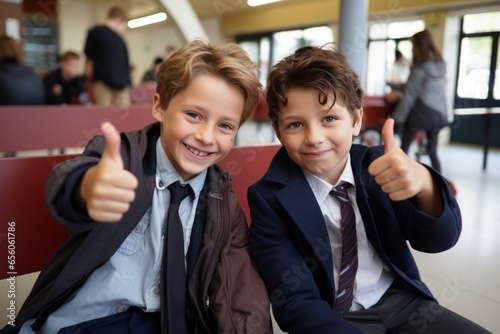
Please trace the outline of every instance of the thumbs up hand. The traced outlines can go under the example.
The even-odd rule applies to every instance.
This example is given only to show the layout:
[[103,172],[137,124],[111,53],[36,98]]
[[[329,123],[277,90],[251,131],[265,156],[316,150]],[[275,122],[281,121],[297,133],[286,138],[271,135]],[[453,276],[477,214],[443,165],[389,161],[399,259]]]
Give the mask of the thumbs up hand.
[[138,180],[133,174],[124,169],[123,163],[120,152],[120,134],[111,123],[106,122],[101,125],[101,130],[106,141],[106,145],[100,160],[96,166],[90,168],[84,175],[80,187],[80,194],[89,215],[93,220],[101,222],[115,222],[120,220],[125,212],[129,211],[130,203],[135,199],[135,190],[138,185]]
[[379,184],[384,192],[388,194],[391,199],[395,201],[401,201],[419,195],[419,197],[424,195],[433,198],[435,187],[430,173],[424,166],[407,156],[397,144],[394,137],[394,119],[387,119],[382,130],[382,138],[385,148],[384,154],[369,165],[368,172],[375,177],[375,181]]

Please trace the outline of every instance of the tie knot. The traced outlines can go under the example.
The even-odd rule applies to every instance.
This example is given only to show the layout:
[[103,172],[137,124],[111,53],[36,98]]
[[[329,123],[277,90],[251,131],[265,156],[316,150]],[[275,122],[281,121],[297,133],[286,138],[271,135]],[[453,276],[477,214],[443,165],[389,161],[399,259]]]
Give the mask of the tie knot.
[[170,203],[179,203],[185,198],[192,193],[191,187],[189,184],[185,186],[182,186],[179,181],[177,181],[168,186],[168,188],[170,192]]
[[348,189],[351,185],[347,183],[343,183],[333,188],[330,193],[332,195],[341,203],[344,203],[349,202]]

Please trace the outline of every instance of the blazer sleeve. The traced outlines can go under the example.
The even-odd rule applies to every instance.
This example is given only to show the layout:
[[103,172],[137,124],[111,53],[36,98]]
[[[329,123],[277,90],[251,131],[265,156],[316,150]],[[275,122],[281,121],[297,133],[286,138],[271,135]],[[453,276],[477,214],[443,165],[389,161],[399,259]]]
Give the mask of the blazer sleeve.
[[[303,258],[296,248],[295,243],[289,229],[279,213],[273,209],[275,205],[263,196],[253,185],[248,192],[248,200],[251,210],[252,222],[250,228],[250,241],[252,254],[268,290],[273,308],[274,317],[283,331],[296,334],[332,334],[336,333],[355,334],[360,334],[361,332],[343,320],[321,296],[323,292],[316,284],[308,265],[316,266],[313,259]],[[332,261],[330,257],[324,261]]]
[[72,159],[61,162],[54,167],[49,175],[45,190],[46,201],[51,214],[59,221],[65,225],[73,232],[82,232],[91,229],[100,223],[93,221],[86,213],[81,213],[75,209],[71,200],[73,192],[86,171],[91,167],[98,163],[105,144],[104,137],[97,136],[91,139],[84,151],[81,155]]
[[404,205],[399,204],[394,206],[399,222],[401,228],[412,248],[419,251],[429,253],[436,253],[448,250],[454,246],[457,242],[461,233],[462,225],[461,211],[455,197],[453,195],[446,179],[433,169],[428,166],[424,165],[430,172],[436,185],[443,204],[443,211],[439,217],[433,217],[421,211],[416,207],[416,203],[412,200],[405,201]]
[[218,265],[211,283],[212,288],[216,287],[215,291],[210,291],[212,312],[218,323],[218,333],[230,333],[234,334],[257,333],[268,334],[273,332],[270,314],[270,304],[268,295],[264,284],[250,256],[248,237],[248,226],[243,212],[235,195],[231,192],[228,203],[224,204],[230,208],[231,229],[229,240],[222,252]]

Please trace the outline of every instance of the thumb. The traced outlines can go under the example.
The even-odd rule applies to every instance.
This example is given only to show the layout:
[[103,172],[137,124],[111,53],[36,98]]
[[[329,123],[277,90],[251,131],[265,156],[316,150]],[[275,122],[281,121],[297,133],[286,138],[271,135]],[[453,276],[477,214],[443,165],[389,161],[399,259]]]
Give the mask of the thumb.
[[398,144],[396,143],[394,135],[394,123],[395,123],[393,118],[390,118],[385,121],[381,133],[383,143],[385,147],[385,153],[386,153],[395,148],[399,148]]
[[112,124],[108,122],[101,123],[101,130],[103,133],[106,143],[105,148],[102,155],[102,159],[107,159],[113,163],[118,168],[123,169],[123,163],[120,152],[120,147],[121,141],[119,132],[116,129]]

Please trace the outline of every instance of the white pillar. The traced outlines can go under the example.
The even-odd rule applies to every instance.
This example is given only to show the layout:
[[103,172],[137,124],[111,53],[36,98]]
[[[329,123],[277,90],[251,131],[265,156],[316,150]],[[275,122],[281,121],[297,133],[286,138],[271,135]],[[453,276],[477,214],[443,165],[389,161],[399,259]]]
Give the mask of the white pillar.
[[348,59],[351,65],[359,76],[362,88],[366,91],[366,74],[367,52],[368,30],[367,31],[368,19],[368,0],[341,0],[340,20],[339,29],[340,30],[339,39],[340,50]]

